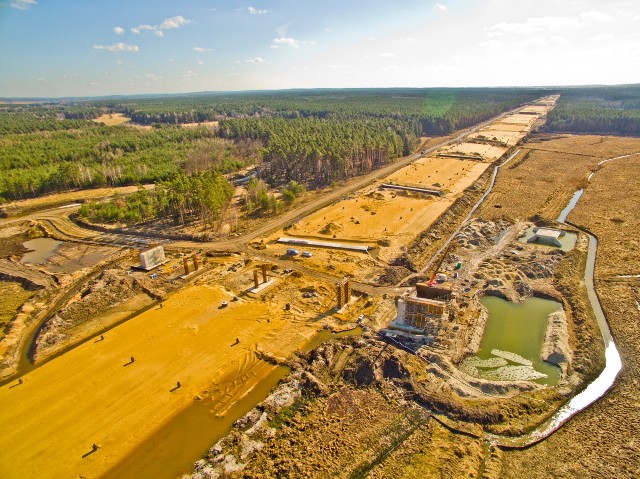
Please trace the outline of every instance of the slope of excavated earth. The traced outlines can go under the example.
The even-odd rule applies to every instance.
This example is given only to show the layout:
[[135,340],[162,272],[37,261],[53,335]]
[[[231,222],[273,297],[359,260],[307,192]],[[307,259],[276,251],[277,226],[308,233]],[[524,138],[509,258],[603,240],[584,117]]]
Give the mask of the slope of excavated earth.
[[[358,477],[467,477],[479,467],[483,457],[482,430],[519,431],[533,421],[540,420],[550,414],[545,402],[492,394],[478,394],[469,389],[463,394],[457,393],[423,360],[365,334],[362,338],[334,340],[288,362],[293,371],[272,395],[236,423],[231,433],[214,445],[202,460],[197,462],[191,478],[218,477],[294,478],[311,477],[353,478]],[[512,392],[524,387],[531,398],[537,396],[551,402],[559,398],[514,382]],[[440,421],[462,427],[467,432],[463,435],[451,433]],[[413,459],[416,454],[421,456],[416,463]]]

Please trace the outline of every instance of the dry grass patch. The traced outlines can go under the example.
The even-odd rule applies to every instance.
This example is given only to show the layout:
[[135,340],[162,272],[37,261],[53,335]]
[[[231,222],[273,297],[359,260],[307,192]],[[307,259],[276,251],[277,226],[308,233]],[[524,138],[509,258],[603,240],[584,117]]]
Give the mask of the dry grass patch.
[[550,219],[555,219],[566,205],[572,195],[584,182],[588,173],[599,160],[595,158],[570,156],[559,153],[532,151],[524,161],[513,160],[513,164],[501,169],[492,192],[480,209],[479,216],[491,220],[506,218],[514,221],[527,220],[537,215]]
[[[640,274],[637,238],[640,213],[637,178],[640,167],[640,158],[632,157],[606,163],[594,176],[570,217],[574,221],[583,225],[598,235],[599,245],[596,266],[596,289],[623,361],[623,368],[614,386],[606,396],[579,414],[546,440],[526,450],[504,452],[503,478],[533,479],[588,477],[630,479],[640,477],[640,442],[637,438],[637,432],[640,427],[640,405],[637,392],[640,381],[640,280],[611,278],[619,274]],[[557,141],[572,144],[576,152],[584,153],[592,151],[607,158],[639,150],[640,139],[604,137],[570,137]],[[556,148],[559,142],[547,142]]]
[[10,326],[11,321],[14,319],[20,308],[25,302],[35,294],[35,291],[28,291],[19,282],[0,281],[0,340],[5,337],[6,332]]
[[435,421],[430,421],[427,425],[420,428],[385,460],[383,464],[374,469],[367,477],[371,479],[442,479],[475,478],[483,458],[484,449],[482,440],[459,434],[454,434]]
[[125,124],[131,122],[131,118],[127,117],[121,113],[111,113],[109,114],[105,114],[99,117],[92,120],[97,123],[103,123],[107,126],[112,126]]
[[587,227],[599,237],[599,255],[607,258],[606,261],[599,261],[597,265],[597,275],[625,275],[640,274],[640,240],[638,236],[640,229],[640,185],[637,180],[640,175],[640,155],[605,163],[595,174],[573,212],[569,216],[568,220]]
[[[110,197],[117,193],[124,195],[137,191],[139,186],[127,186],[125,187],[99,188],[92,189],[71,191],[62,193],[57,193],[29,199],[14,201],[3,205],[2,209],[6,211],[9,216],[15,216],[37,210],[75,203],[84,201],[101,199]],[[154,185],[145,185],[145,188],[149,189],[154,187]]]

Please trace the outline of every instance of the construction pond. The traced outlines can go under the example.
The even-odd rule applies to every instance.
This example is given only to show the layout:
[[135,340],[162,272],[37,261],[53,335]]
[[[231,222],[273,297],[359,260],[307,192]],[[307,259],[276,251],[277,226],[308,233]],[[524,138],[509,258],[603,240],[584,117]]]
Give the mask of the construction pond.
[[[138,252],[114,247],[97,234],[90,240],[24,245],[42,256],[25,262],[22,252],[1,259],[2,273],[21,278],[37,292],[21,306],[3,345],[3,384],[0,388],[0,424],[4,430],[0,471],[6,477],[140,477],[144,474],[166,478],[189,472],[195,461],[194,477],[274,477],[290,472],[292,477],[328,475],[348,477],[358,469],[384,478],[384,459],[423,425],[441,434],[440,426],[475,437],[518,438],[545,423],[580,389],[590,383],[604,364],[604,355],[586,354],[580,346],[600,338],[575,272],[584,272],[590,240],[586,234],[562,223],[472,218],[460,225],[473,204],[483,199],[497,164],[521,158],[512,148],[539,122],[554,101],[538,104],[530,113],[507,116],[342,199],[270,234],[239,251],[215,251],[215,244],[175,248],[166,243],[167,263],[150,273],[136,269]],[[418,334],[388,327],[397,315],[396,304],[420,284],[433,283],[436,273],[442,275],[437,287],[452,290],[439,317],[421,317],[431,328]],[[363,252],[314,247],[311,257],[287,256],[287,245],[276,242],[283,237],[367,246]],[[539,226],[565,230],[575,243],[567,249],[519,241]],[[33,219],[6,236],[21,246],[28,231],[37,229],[51,240],[62,240],[50,223]],[[317,462],[320,449],[326,452],[326,470]],[[313,431],[333,438],[329,448]],[[450,235],[451,243],[439,256],[436,251]],[[182,270],[192,260],[197,272]],[[27,351],[36,364],[25,362]]]

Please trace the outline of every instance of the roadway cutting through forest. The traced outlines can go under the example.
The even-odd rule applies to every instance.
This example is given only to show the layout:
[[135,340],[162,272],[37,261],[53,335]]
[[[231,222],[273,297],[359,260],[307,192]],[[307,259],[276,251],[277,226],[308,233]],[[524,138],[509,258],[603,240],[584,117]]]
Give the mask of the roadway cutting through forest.
[[208,241],[174,240],[160,233],[139,234],[135,232],[119,233],[115,232],[106,234],[102,229],[92,229],[86,225],[79,225],[68,217],[79,210],[79,205],[55,208],[29,214],[19,218],[0,219],[0,226],[14,222],[29,220],[42,220],[48,222],[56,231],[56,235],[65,240],[125,246],[125,247],[138,246],[147,242],[169,242],[166,247],[189,249],[200,249],[234,251],[254,240],[292,223],[365,187],[380,179],[393,173],[445,146],[459,142],[471,134],[529,105],[525,104],[462,131],[454,137],[419,152],[401,158],[389,165],[374,171],[330,192],[318,199],[283,214],[267,222],[250,232],[230,240]]
[[[20,221],[34,220],[43,222],[53,235],[61,240],[94,244],[118,245],[127,248],[143,246],[152,242],[163,243],[166,250],[207,250],[230,251],[255,255],[256,251],[248,246],[250,242],[282,227],[293,223],[326,206],[338,201],[384,177],[388,176],[421,158],[447,145],[462,141],[467,136],[521,109],[523,105],[462,131],[454,137],[422,151],[402,158],[394,163],[370,173],[311,202],[271,220],[251,232],[230,240],[204,242],[185,240],[172,241],[162,235],[110,232],[91,228],[84,224],[78,224],[70,219],[70,215],[77,212],[79,205],[71,205],[43,210],[20,217],[0,220],[0,226]],[[59,301],[55,305],[49,308],[41,320],[32,326],[21,349],[18,373],[38,367],[39,364],[30,364],[29,352],[33,350],[37,334],[43,324],[55,311]],[[269,261],[284,267],[289,267],[321,280],[333,283],[342,278],[325,273],[269,255]],[[353,288],[367,294],[399,294],[405,290],[398,286],[387,287],[354,281]],[[78,281],[72,288],[74,293],[79,287],[82,281]],[[12,374],[8,380],[15,378],[17,374]],[[490,187],[481,200],[490,192]],[[72,292],[63,297],[68,297]]]

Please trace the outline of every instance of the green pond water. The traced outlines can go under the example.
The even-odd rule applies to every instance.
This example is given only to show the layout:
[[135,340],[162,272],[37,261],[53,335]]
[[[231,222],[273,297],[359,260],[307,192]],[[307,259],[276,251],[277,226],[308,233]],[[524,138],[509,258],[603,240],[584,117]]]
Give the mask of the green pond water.
[[467,373],[482,378],[494,380],[529,380],[548,385],[556,385],[560,375],[560,369],[542,360],[540,356],[545,334],[549,314],[562,308],[559,302],[538,298],[531,298],[522,303],[512,303],[497,297],[487,296],[480,301],[490,311],[479,350],[476,356],[471,357],[462,362],[461,366]]

